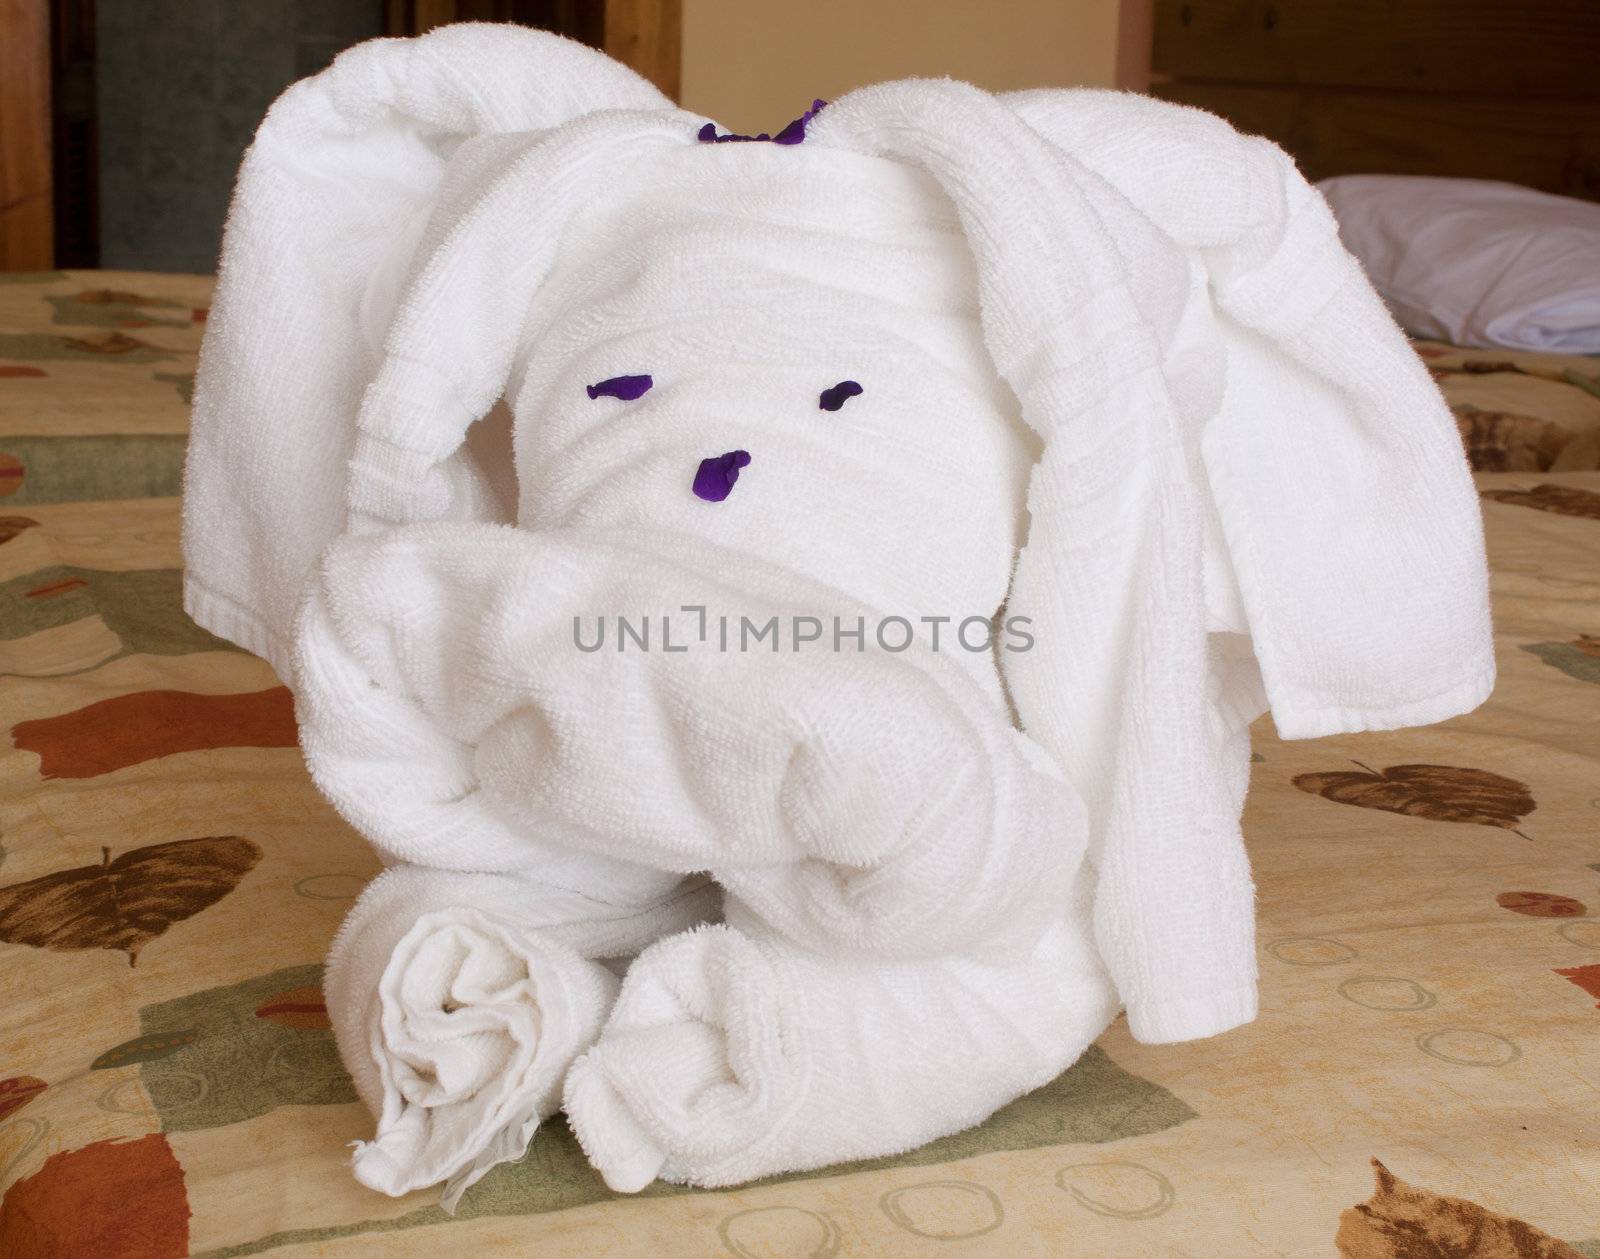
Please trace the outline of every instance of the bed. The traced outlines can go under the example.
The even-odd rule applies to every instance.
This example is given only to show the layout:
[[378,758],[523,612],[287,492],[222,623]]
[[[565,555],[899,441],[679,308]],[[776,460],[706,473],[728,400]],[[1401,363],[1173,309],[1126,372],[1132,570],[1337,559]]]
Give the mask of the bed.
[[[345,908],[377,867],[368,847],[321,802],[302,766],[288,693],[266,664],[197,629],[180,611],[179,495],[186,412],[211,285],[196,276],[61,272],[0,277],[0,1195],[0,1255],[148,1259],[179,1255],[924,1256],[1562,1255],[1600,1255],[1600,1155],[1593,1124],[1600,1059],[1600,475],[1580,444],[1600,431],[1600,360],[1418,346],[1495,472],[1479,473],[1494,577],[1500,686],[1485,708],[1437,728],[1286,744],[1261,723],[1245,827],[1260,894],[1261,1018],[1226,1037],[1166,1047],[1136,1044],[1120,1019],[1071,1071],[982,1125],[904,1157],[709,1193],[659,1187],[630,1200],[608,1194],[558,1119],[519,1162],[493,1171],[447,1216],[434,1189],[394,1200],[361,1189],[345,1168],[349,1144],[370,1126],[336,1057],[319,988],[321,959]],[[1569,437],[1529,436],[1551,422]]]

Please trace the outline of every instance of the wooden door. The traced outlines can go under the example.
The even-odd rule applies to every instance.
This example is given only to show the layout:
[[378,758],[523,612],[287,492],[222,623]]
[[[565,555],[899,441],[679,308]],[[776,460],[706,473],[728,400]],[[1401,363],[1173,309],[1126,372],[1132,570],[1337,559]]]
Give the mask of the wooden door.
[[48,0],[0,0],[0,271],[45,270],[55,265],[52,219],[50,47],[50,14]]

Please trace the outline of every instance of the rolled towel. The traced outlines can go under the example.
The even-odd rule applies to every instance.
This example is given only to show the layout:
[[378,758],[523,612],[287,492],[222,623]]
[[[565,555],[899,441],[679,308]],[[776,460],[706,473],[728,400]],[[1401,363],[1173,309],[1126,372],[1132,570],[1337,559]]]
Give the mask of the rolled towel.
[[[392,857],[460,868],[557,861],[551,847],[689,872],[706,869],[771,924],[818,951],[910,957],[959,948],[1017,925],[1034,932],[1060,902],[1084,848],[1083,810],[1050,761],[1010,725],[989,656],[976,664],[918,646],[897,654],[873,644],[837,652],[825,644],[723,648],[717,614],[788,629],[802,620],[877,620],[874,612],[839,592],[776,565],[691,536],[580,529],[534,531],[479,524],[433,524],[340,540],[326,553],[300,621],[298,672],[303,745],[317,782],[351,822]],[[670,647],[657,615],[655,650],[579,650],[574,623],[606,612],[676,612],[685,604],[711,609],[708,632],[697,637],[693,615],[677,617]]]
[[654,945],[633,962],[603,1035],[571,1068],[565,1088],[565,1111],[586,1153],[614,1191],[636,1192],[658,1177],[708,1187],[730,1186],[770,1175],[901,1152],[978,1123],[1021,1094],[1047,1082],[1073,1062],[1114,1017],[1119,1004],[1087,933],[1087,916],[1076,903],[1031,950],[1009,957],[951,957],[891,964],[816,956],[749,925],[700,928]]
[[627,956],[655,939],[715,915],[716,888],[650,872],[612,870],[596,896],[551,886],[530,875],[463,874],[397,866],[378,877],[359,898],[332,944],[325,990],[340,1050],[364,1101],[378,1120],[374,1140],[357,1144],[353,1168],[361,1183],[392,1196],[446,1180],[444,1205],[451,1210],[462,1192],[496,1164],[521,1157],[540,1122],[555,1110],[569,1063],[598,1035],[618,986],[613,971],[596,959]]

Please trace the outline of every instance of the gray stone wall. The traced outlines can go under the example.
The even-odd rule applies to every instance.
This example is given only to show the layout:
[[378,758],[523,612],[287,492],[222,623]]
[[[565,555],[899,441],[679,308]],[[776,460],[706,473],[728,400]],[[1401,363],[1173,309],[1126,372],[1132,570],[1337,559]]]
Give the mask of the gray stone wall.
[[102,267],[197,272],[214,271],[230,192],[242,153],[271,101],[294,80],[320,71],[343,47],[382,34],[382,0],[100,0],[97,7],[96,80],[98,97],[101,260]]

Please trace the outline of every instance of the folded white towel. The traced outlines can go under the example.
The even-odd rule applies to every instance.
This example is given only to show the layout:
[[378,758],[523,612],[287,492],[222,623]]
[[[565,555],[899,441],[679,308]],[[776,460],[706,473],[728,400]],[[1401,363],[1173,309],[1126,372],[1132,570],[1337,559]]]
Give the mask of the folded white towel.
[[[1164,359],[1174,405],[1182,412],[1181,453],[1159,465],[1115,411],[1104,441],[1065,436],[1041,463],[1032,495],[1034,529],[1013,586],[1012,604],[1050,627],[1036,651],[1012,660],[1007,677],[1027,729],[1058,758],[1090,807],[1092,856],[1100,872],[1096,935],[1127,1004],[1132,1032],[1143,1041],[1182,1040],[1223,1030],[1254,1015],[1253,891],[1237,825],[1249,759],[1246,725],[1269,706],[1280,737],[1297,738],[1436,722],[1477,706],[1495,680],[1480,509],[1451,415],[1423,366],[1339,240],[1328,208],[1280,149],[1205,112],[1126,93],[1035,91],[1001,97],[1033,130],[1113,186],[1189,255],[1190,299]],[[1070,339],[1039,348],[1041,361],[1064,356]],[[1105,539],[1087,563],[1082,539]]]
[[657,939],[716,916],[718,899],[711,885],[641,871],[627,888],[617,879],[605,896],[553,886],[534,876],[449,873],[402,866],[385,871],[358,899],[332,945],[324,984],[330,1014],[342,1055],[361,1095],[378,1120],[375,1138],[358,1144],[352,1167],[361,1183],[392,1196],[446,1180],[446,1208],[495,1164],[521,1157],[539,1124],[556,1109],[568,1065],[597,1036],[617,990],[616,975],[594,958],[625,958]]
[[790,654],[723,649],[716,625],[700,640],[694,615],[681,618],[675,650],[657,623],[653,649],[579,651],[572,637],[594,608],[726,607],[756,624],[802,617],[876,621],[873,611],[793,572],[691,536],[453,524],[405,527],[335,543],[320,567],[302,620],[298,670],[303,747],[318,785],[391,858],[453,868],[528,866],[601,890],[642,862],[667,871],[708,871],[769,925],[816,950],[854,955],[911,956],[993,943],[1013,931],[1032,941],[1072,876],[1085,840],[1077,797],[966,668],[921,646],[893,654],[871,641],[859,652],[833,652],[825,641]]
[[[217,285],[197,374],[185,484],[185,607],[194,620],[265,658],[289,679],[292,624],[307,574],[321,549],[345,528],[344,491],[357,407],[377,362],[396,296],[432,206],[447,160],[465,138],[552,127],[598,108],[667,108],[668,100],[633,71],[578,43],[521,27],[467,23],[444,26],[417,39],[369,41],[342,53],[327,70],[292,87],[274,103],[245,157],[229,213]],[[465,452],[450,465],[478,510],[493,510],[475,459]]]
[[895,1153],[980,1122],[1002,1105],[1052,1079],[1073,1062],[1116,1013],[1117,999],[1091,941],[1087,872],[1047,933],[1031,949],[977,959],[952,956],[894,963],[817,956],[778,940],[730,901],[730,925],[699,929],[654,945],[633,963],[602,1039],[572,1066],[564,1093],[567,1115],[587,1155],[615,1191],[633,1192],[657,1178],[715,1187],[856,1158]]

